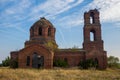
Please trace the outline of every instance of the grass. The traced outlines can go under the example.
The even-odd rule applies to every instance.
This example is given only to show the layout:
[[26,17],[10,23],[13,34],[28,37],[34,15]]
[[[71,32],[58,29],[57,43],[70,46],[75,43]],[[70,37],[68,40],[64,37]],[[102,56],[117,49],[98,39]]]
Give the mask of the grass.
[[16,69],[4,68],[0,68],[0,80],[120,80],[120,70],[118,69],[109,69],[101,71],[102,70],[88,70],[72,69],[47,69],[49,70],[45,69],[38,69],[40,70],[36,69]]

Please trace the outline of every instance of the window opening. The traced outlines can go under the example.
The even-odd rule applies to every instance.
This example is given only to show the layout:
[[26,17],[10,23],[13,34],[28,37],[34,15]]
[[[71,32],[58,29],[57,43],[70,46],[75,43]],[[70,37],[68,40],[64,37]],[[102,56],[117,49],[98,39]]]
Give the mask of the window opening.
[[51,30],[52,29],[48,28],[48,36],[51,36]]
[[40,26],[39,31],[39,35],[42,35],[42,28]]
[[95,32],[96,31],[92,30],[90,32],[90,41],[95,41],[96,40],[95,37]]
[[30,64],[30,56],[27,56],[27,61],[26,65],[29,66]]
[[90,23],[93,24],[95,23],[94,17],[94,13],[92,12],[91,11],[90,18]]

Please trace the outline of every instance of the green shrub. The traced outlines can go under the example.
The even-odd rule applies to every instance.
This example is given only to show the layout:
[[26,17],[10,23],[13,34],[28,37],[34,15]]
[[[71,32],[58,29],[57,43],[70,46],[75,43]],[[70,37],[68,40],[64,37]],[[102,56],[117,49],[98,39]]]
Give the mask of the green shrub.
[[11,60],[10,63],[10,68],[15,68],[13,69],[18,68],[18,61],[16,60]]
[[0,67],[2,67],[2,63],[0,63]]
[[68,65],[67,61],[58,59],[59,60],[55,60],[53,63],[53,66],[60,67],[67,67]]
[[87,59],[89,60],[81,61],[80,60],[79,66],[80,68],[84,69],[93,68],[91,67],[97,68],[98,66],[98,61],[94,59]]
[[6,67],[9,66],[10,62],[10,58],[8,56],[6,59],[2,61],[2,66]]

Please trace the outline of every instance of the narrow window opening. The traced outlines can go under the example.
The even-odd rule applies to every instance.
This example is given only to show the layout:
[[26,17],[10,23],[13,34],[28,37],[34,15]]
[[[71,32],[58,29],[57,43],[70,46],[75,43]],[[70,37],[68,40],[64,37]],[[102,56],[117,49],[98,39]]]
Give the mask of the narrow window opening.
[[95,41],[96,40],[95,37],[95,31],[93,29],[90,33],[90,41]]
[[93,19],[90,15],[90,24],[93,24]]
[[95,23],[94,17],[94,13],[92,12],[91,11],[90,18],[90,23],[93,24]]
[[42,33],[42,28],[40,26],[39,30],[39,34],[41,37]]
[[30,56],[27,56],[27,61],[26,65],[29,66],[30,66]]
[[90,32],[90,41],[94,41],[94,36],[93,32]]
[[48,28],[48,36],[51,36],[51,30],[52,29]]

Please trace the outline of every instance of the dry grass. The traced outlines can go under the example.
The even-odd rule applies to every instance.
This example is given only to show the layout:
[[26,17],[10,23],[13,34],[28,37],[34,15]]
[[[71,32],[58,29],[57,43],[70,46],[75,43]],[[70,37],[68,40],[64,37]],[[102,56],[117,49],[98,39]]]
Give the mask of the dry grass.
[[0,80],[120,80],[120,70],[115,69],[117,70],[108,69],[103,71],[97,70],[87,70],[71,69],[56,69],[48,70],[44,69],[40,70],[36,69],[14,69],[4,68],[0,68]]

